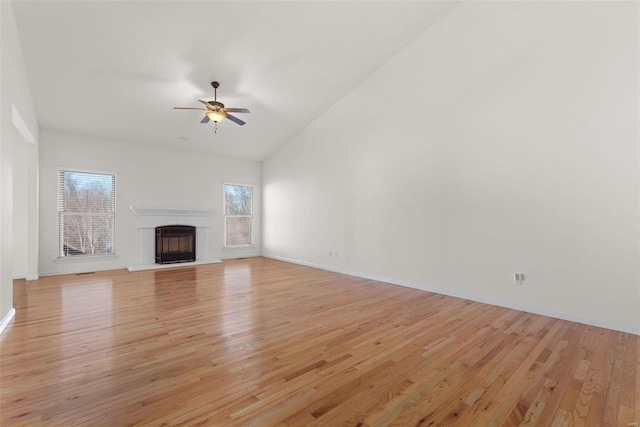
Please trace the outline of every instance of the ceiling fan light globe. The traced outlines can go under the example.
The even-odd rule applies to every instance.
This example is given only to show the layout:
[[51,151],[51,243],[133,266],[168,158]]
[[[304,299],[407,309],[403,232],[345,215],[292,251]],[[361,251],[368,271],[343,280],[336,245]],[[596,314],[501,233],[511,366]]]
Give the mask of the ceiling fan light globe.
[[217,123],[226,117],[226,112],[223,110],[217,111],[211,110],[213,111],[208,111],[205,113],[208,118],[212,121]]

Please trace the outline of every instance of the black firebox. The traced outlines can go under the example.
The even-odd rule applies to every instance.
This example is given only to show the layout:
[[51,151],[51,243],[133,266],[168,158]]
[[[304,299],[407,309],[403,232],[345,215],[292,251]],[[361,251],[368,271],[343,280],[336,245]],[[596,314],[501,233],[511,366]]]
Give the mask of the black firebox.
[[192,262],[196,260],[196,228],[192,226],[178,225],[170,225],[164,226],[156,227],[156,242],[155,246],[156,250],[155,261],[158,264],[163,264],[187,262]]

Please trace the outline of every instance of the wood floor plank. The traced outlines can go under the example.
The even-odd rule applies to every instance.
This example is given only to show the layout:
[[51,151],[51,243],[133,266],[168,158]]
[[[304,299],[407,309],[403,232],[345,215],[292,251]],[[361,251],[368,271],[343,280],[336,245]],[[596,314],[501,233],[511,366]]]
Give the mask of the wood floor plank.
[[633,335],[259,257],[208,265],[139,272],[121,270],[41,278],[21,285],[15,319],[0,337],[0,426],[112,426],[116,425],[231,426],[404,426],[408,425],[477,426],[624,426],[640,420],[640,337]]

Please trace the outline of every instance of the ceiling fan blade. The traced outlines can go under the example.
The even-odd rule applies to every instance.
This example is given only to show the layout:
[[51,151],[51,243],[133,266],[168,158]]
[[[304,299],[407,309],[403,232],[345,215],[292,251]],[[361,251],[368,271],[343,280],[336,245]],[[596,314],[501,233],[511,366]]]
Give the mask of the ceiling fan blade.
[[202,119],[200,123],[208,123],[210,121],[209,117],[205,115],[203,119]]
[[225,111],[229,112],[244,113],[250,113],[250,111],[248,109],[244,108],[225,108]]
[[174,107],[172,108],[177,109],[194,110],[198,110],[202,111],[207,109],[201,108],[184,107]]
[[213,109],[214,107],[213,105],[206,101],[201,100],[197,100],[200,102],[204,104],[207,108],[208,109]]
[[226,114],[226,118],[236,123],[241,126],[247,123],[238,118],[232,115],[228,114]]

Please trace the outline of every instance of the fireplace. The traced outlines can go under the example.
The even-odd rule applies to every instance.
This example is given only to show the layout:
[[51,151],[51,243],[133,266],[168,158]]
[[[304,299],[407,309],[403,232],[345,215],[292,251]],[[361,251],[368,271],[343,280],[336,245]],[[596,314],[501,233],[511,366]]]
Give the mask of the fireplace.
[[155,261],[158,264],[164,264],[188,262],[192,262],[196,260],[196,227],[183,225],[168,225],[166,226],[160,226],[155,228],[156,234],[156,241],[155,246],[156,250]]

